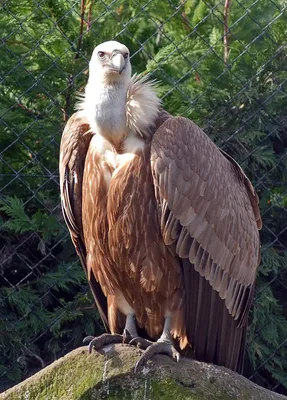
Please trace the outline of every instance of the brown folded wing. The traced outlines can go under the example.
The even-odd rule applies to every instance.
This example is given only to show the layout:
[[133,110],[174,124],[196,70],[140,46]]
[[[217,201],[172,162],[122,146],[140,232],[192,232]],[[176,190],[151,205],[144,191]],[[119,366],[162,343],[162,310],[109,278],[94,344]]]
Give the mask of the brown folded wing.
[[[252,299],[254,282],[259,261],[259,252],[260,246],[258,229],[262,228],[258,204],[258,198],[250,182],[240,167],[231,157],[220,151],[201,129],[191,121],[181,117],[169,119],[161,125],[154,135],[151,148],[151,161],[162,234],[164,241],[181,260],[185,286],[187,332],[190,341],[198,358],[226,365],[233,369],[240,370],[242,365],[245,326]],[[228,347],[222,359],[224,345]]]
[[[60,162],[59,166],[60,172],[60,186],[62,210],[65,221],[67,225],[73,242],[80,259],[83,269],[87,275],[86,256],[86,249],[83,238],[82,219],[82,185],[84,168],[87,151],[93,134],[89,130],[89,125],[86,119],[81,117],[79,113],[74,113],[67,123],[62,136],[60,150]],[[102,319],[106,329],[108,330],[107,311],[107,306],[106,299],[99,284],[92,273],[89,283]]]

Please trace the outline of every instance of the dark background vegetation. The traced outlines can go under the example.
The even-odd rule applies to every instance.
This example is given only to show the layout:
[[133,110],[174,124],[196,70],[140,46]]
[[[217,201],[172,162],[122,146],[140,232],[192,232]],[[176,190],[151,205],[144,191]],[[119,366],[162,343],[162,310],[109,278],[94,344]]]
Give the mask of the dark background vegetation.
[[151,0],[141,1],[107,0],[103,1],[81,0],[2,0],[0,14],[1,45],[0,56],[1,81],[0,104],[1,129],[0,134],[0,320],[0,377],[2,390],[18,382],[77,346],[85,335],[98,334],[102,328],[82,271],[62,219],[59,203],[58,155],[61,132],[76,102],[76,91],[83,90],[87,79],[88,60],[96,44],[115,37],[130,47],[134,71],[149,73],[160,81],[158,90],[166,109],[174,114],[187,116],[203,127],[212,139],[239,162],[253,182],[260,197],[260,204],[264,225],[262,232],[262,260],[258,273],[255,300],[248,333],[245,375],[261,385],[287,394],[287,175],[286,160],[287,150],[286,91],[287,65],[285,44],[287,35],[286,1],[280,0]]

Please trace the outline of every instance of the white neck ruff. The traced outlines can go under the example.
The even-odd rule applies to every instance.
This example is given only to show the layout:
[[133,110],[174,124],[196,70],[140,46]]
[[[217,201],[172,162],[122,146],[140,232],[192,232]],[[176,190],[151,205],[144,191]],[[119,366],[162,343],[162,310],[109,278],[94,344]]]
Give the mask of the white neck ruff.
[[[94,122],[103,117],[114,131],[119,125],[119,130],[123,130],[123,123],[126,131],[126,136],[130,134],[135,134],[144,137],[148,137],[150,130],[154,125],[158,115],[161,102],[154,91],[155,81],[148,81],[149,76],[141,77],[135,74],[128,83],[128,87],[115,88],[115,90],[123,90],[125,93],[116,98],[103,96],[104,86],[101,86],[97,91],[97,86],[94,81],[91,88],[91,82],[88,83],[85,94],[79,94],[79,100],[75,108],[84,116],[88,118],[92,131],[100,130]],[[123,101],[126,96],[126,101],[125,108],[122,108],[123,112],[119,112],[119,100]],[[105,98],[105,103],[103,107],[103,98]]]

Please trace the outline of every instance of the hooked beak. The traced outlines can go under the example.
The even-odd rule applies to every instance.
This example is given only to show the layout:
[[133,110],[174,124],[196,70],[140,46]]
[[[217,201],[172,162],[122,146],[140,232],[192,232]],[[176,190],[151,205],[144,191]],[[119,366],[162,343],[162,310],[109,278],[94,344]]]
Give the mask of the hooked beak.
[[120,76],[122,72],[125,67],[125,60],[122,54],[123,53],[118,52],[114,54],[113,53],[111,60],[111,66],[114,71],[119,73]]

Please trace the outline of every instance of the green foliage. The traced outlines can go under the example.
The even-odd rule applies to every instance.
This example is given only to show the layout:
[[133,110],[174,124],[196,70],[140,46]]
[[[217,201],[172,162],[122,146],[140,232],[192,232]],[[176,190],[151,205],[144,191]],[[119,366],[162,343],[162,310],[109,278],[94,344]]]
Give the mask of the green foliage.
[[1,240],[5,242],[2,267],[2,279],[0,311],[1,316],[0,327],[1,332],[0,341],[3,355],[0,362],[0,373],[5,376],[8,381],[17,382],[26,374],[52,361],[69,350],[81,344],[83,338],[87,333],[92,334],[99,333],[101,328],[97,323],[99,316],[93,305],[92,295],[86,290],[86,277],[80,266],[75,262],[72,251],[68,257],[63,252],[67,251],[66,243],[67,235],[66,231],[53,215],[49,215],[42,210],[38,210],[30,216],[26,212],[23,201],[17,198],[7,197],[1,201],[0,209],[9,219],[1,223]]
[[42,235],[44,241],[48,241],[52,239],[52,237],[56,239],[60,237],[63,230],[59,225],[57,220],[55,216],[50,216],[43,212],[38,209],[30,218],[26,213],[24,209],[23,202],[21,199],[14,197],[15,198],[8,197],[5,202],[0,200],[0,210],[4,212],[10,219],[4,223],[4,228],[12,232],[18,233],[31,232],[37,232]]
[[0,136],[2,162],[0,166],[1,186],[6,197],[0,202],[1,280],[0,296],[1,300],[0,343],[3,353],[0,363],[0,373],[6,380],[3,385],[18,381],[40,367],[42,361],[48,363],[69,349],[79,344],[84,335],[93,333],[98,315],[88,306],[93,303],[90,295],[85,295],[86,279],[78,263],[63,222],[59,206],[58,167],[58,148],[62,129],[76,102],[76,91],[83,90],[87,77],[88,60],[96,43],[115,37],[126,44],[134,55],[132,61],[134,71],[149,73],[159,81],[158,90],[166,109],[172,113],[187,116],[203,127],[212,139],[239,162],[255,185],[259,196],[264,225],[262,232],[262,260],[258,274],[254,306],[248,339],[248,355],[246,375],[251,376],[258,370],[253,380],[282,392],[287,388],[287,351],[286,294],[287,280],[286,185],[287,179],[286,156],[287,140],[285,111],[287,107],[286,86],[287,70],[285,45],[287,30],[286,14],[283,0],[231,2],[229,13],[228,60],[224,64],[223,17],[224,2],[213,0],[194,0],[161,2],[154,0],[149,2],[125,0],[110,3],[86,1],[83,35],[79,40],[81,27],[80,2],[43,0],[37,6],[34,0],[6,1],[0,16],[0,26],[4,43],[0,50],[1,63],[0,68],[4,81],[0,89],[0,106],[3,124]]

